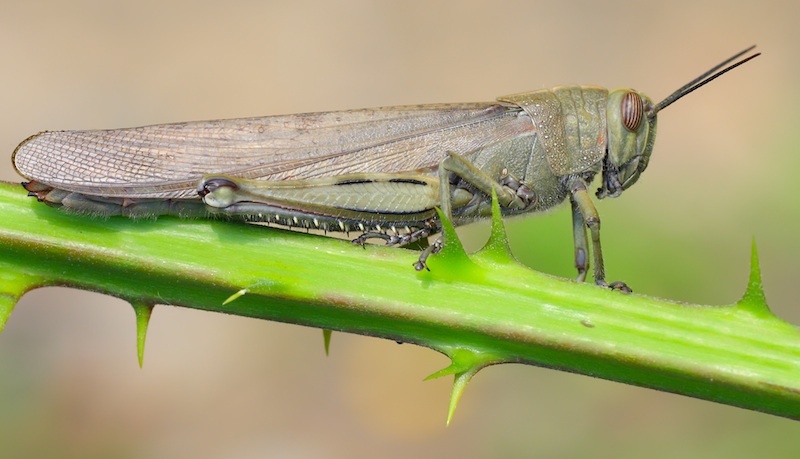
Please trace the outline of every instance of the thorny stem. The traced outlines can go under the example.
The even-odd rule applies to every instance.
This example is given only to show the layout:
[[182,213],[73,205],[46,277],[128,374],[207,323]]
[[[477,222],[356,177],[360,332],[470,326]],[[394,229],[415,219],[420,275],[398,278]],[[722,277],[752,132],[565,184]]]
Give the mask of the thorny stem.
[[771,315],[764,300],[755,252],[748,290],[739,303],[723,307],[689,305],[633,294],[622,293],[541,274],[520,265],[509,256],[499,219],[494,221],[492,237],[484,250],[467,258],[447,224],[445,250],[429,260],[431,272],[417,272],[411,267],[417,253],[369,245],[365,250],[346,241],[220,221],[97,219],[67,214],[28,199],[20,186],[0,183],[0,328],[23,292],[42,285],[61,285],[101,292],[127,299],[138,308],[141,344],[151,304],[169,304],[385,338],[427,346],[449,355],[454,364],[432,376],[455,375],[454,401],[475,371],[493,363],[515,362],[550,367],[691,396],[800,420],[800,336],[796,328]]

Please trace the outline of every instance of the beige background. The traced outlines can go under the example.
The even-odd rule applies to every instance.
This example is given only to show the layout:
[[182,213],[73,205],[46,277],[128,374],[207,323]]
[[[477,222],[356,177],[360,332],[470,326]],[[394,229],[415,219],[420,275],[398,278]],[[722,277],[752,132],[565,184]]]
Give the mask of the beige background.
[[[800,61],[800,10],[796,2],[742,1],[697,2],[547,1],[256,2],[98,1],[3,1],[0,7],[0,147],[8,158],[18,142],[40,130],[121,127],[165,122],[432,102],[482,101],[510,93],[572,83],[641,89],[657,100],[736,51],[756,42],[765,55],[663,111],[654,157],[642,180],[621,198],[600,203],[610,278],[626,280],[639,292],[688,301],[721,304],[734,302],[745,286],[751,237],[759,244],[768,298],[777,314],[799,324],[800,207],[797,188]],[[451,427],[444,426],[450,381],[420,381],[447,362],[431,350],[335,333],[331,357],[324,358],[319,330],[169,307],[155,309],[143,370],[136,366],[133,313],[123,302],[82,292],[48,289],[29,293],[17,307],[0,338],[0,448],[7,457],[291,458],[510,457],[798,457],[799,423],[711,403],[534,367],[502,366],[482,371],[467,389]],[[518,256],[539,270],[572,277],[569,215],[563,210],[510,223],[510,233]],[[18,181],[7,159],[0,167],[0,179]],[[463,231],[481,236],[481,225]]]

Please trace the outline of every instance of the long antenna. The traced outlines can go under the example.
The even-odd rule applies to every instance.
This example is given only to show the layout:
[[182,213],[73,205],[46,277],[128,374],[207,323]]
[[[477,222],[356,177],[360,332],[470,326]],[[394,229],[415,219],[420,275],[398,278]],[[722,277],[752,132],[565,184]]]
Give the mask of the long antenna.
[[699,88],[727,72],[759,56],[762,53],[757,53],[728,66],[721,70],[718,70],[731,62],[754,49],[755,44],[729,58],[701,75],[674,92],[656,105],[647,117],[654,117],[656,113],[662,110],[682,97]]

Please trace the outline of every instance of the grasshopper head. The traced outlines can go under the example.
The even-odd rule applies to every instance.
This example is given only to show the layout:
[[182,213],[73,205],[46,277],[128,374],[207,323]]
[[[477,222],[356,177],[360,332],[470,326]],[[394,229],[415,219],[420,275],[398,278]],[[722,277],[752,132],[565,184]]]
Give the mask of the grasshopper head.
[[616,197],[638,180],[639,176],[646,169],[653,147],[656,130],[656,117],[655,106],[647,96],[630,89],[618,89],[610,92],[607,103],[608,141],[607,153],[603,162],[602,183],[597,192],[597,197],[601,199],[605,197]]
[[657,113],[679,99],[727,72],[760,55],[760,53],[749,56],[729,65],[728,64],[752,50],[754,46],[735,55],[709,70],[680,88],[656,105],[645,95],[630,89],[618,89],[609,93],[607,107],[608,136],[607,153],[603,162],[602,183],[596,194],[599,199],[609,196],[614,198],[635,183],[646,168],[651,155],[655,138]]
[[640,175],[647,167],[656,137],[656,119],[655,106],[648,96],[631,89],[616,89],[609,94],[606,109],[606,116],[608,120],[608,149],[603,165],[603,182],[597,192],[597,197],[602,199],[608,196],[615,198],[638,180]]

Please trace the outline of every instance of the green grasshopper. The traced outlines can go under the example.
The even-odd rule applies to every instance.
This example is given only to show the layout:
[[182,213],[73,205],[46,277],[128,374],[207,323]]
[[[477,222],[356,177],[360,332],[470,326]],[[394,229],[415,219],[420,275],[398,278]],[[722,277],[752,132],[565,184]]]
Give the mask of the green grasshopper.
[[[126,129],[42,132],[24,140],[11,157],[18,172],[31,181],[22,183],[32,196],[65,210],[98,215],[205,217],[219,215],[298,228],[360,233],[352,242],[362,244],[371,239],[383,239],[388,245],[403,246],[441,232],[436,206],[457,225],[490,215],[492,192],[496,194],[503,216],[548,210],[568,198],[572,207],[575,263],[579,281],[584,281],[590,265],[587,232],[591,236],[595,284],[630,291],[623,282],[606,283],[600,237],[600,219],[587,189],[597,174],[602,176],[597,198],[616,197],[636,182],[647,166],[655,139],[657,113],[687,94],[760,54],[727,65],[752,50],[753,46],[720,63],[657,104],[635,89],[608,90],[591,86],[565,86],[501,97],[496,102],[409,106],[155,125]],[[414,267],[425,270],[427,257],[442,248],[441,237],[423,251]]]

